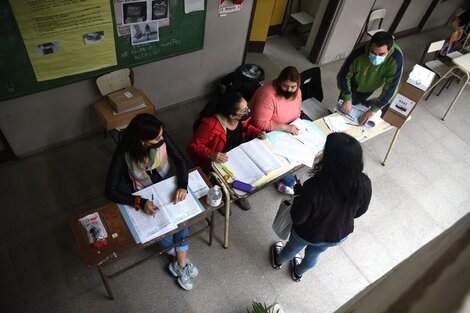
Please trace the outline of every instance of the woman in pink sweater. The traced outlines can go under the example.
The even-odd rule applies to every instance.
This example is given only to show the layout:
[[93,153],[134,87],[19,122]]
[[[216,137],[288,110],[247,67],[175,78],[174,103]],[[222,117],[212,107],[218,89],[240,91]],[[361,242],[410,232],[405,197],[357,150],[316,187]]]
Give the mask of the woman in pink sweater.
[[297,127],[289,124],[301,116],[301,104],[302,100],[300,86],[300,76],[298,71],[295,67],[289,66],[282,70],[277,79],[273,80],[271,84],[258,88],[250,102],[250,107],[252,115],[252,120],[255,127],[266,131],[279,130],[288,132],[297,135],[299,131]]
[[[299,118],[301,114],[301,105],[302,99],[300,87],[300,75],[298,71],[295,67],[289,66],[282,70],[277,79],[273,80],[271,84],[258,88],[250,102],[253,125],[258,128],[267,132],[275,130],[288,132],[294,135],[299,135],[299,129],[290,123]],[[293,188],[297,180],[294,175],[288,175],[275,184],[278,191],[288,194],[294,194]]]

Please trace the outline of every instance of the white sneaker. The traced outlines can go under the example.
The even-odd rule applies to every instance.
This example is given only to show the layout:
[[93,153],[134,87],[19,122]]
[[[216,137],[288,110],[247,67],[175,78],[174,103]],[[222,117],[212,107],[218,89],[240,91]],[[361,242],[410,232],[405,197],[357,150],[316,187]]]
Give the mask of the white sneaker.
[[187,270],[188,266],[187,264],[184,269],[179,266],[176,261],[174,261],[169,264],[168,268],[171,274],[175,277],[177,277],[177,280],[180,286],[185,290],[190,290],[193,288],[193,284]]
[[276,188],[279,192],[289,195],[294,195],[294,191],[293,188],[290,187],[281,182],[279,182]]

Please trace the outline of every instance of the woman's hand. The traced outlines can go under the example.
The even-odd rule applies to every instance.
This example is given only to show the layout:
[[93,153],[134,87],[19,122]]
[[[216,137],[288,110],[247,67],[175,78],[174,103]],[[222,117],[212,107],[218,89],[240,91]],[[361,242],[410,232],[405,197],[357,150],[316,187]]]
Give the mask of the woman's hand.
[[298,135],[300,132],[298,128],[294,125],[286,125],[286,127],[285,131],[290,133],[294,135]]
[[222,163],[227,161],[228,159],[227,155],[224,153],[219,152],[215,152],[211,154],[210,157],[211,160],[217,163]]
[[175,204],[180,201],[182,201],[186,199],[187,194],[187,190],[182,188],[178,188],[175,194],[174,201]]
[[153,201],[147,200],[145,203],[144,208],[144,212],[147,214],[151,215],[155,215],[159,210],[159,208],[155,206],[152,202]]
[[266,139],[266,132],[264,131],[260,131],[262,132],[258,133],[256,137],[263,140]]

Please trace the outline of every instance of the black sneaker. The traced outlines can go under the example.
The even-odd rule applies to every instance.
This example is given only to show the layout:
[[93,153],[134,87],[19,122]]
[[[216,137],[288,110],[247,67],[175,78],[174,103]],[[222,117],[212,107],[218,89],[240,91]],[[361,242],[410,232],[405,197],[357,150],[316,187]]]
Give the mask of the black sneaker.
[[301,263],[303,259],[301,255],[298,252],[292,260],[291,259],[292,271],[292,279],[297,282],[301,281],[302,277],[302,275],[298,275],[296,272],[296,270],[297,266]]
[[280,241],[278,241],[272,245],[271,252],[271,259],[272,267],[275,269],[280,269],[282,268],[282,264],[278,264],[276,260],[278,255],[279,255],[282,250],[284,246],[282,242]]

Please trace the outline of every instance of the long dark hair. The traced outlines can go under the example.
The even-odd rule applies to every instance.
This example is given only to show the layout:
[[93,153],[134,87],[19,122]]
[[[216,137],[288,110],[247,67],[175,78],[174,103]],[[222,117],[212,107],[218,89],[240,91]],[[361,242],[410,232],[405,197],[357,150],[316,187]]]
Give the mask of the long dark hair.
[[148,149],[143,145],[142,141],[146,141],[154,139],[159,135],[160,131],[164,128],[164,124],[154,116],[146,113],[142,113],[134,117],[127,128],[124,131],[121,139],[119,145],[123,152],[129,152],[131,159],[137,162],[143,162],[148,155]]
[[201,122],[204,117],[212,116],[216,114],[219,114],[228,118],[230,115],[234,115],[238,112],[240,104],[243,99],[242,95],[238,92],[229,92],[225,94],[218,94],[215,99],[209,102],[200,113],[198,117],[193,125],[193,131],[197,130]]
[[361,176],[363,169],[363,157],[362,148],[359,142],[354,138],[349,135],[342,133],[330,133],[327,137],[321,161],[315,165],[311,172],[314,180],[318,182],[320,187],[325,191],[338,197],[341,202],[351,205],[356,204],[359,196],[358,192],[361,187]]
[[300,88],[300,81],[301,83],[300,75],[298,71],[295,67],[291,66],[288,66],[282,70],[278,77],[272,81],[272,83],[276,91],[277,96],[282,96],[282,94],[281,83],[285,81],[289,81],[297,83],[297,88],[293,95],[290,98],[295,99]]

